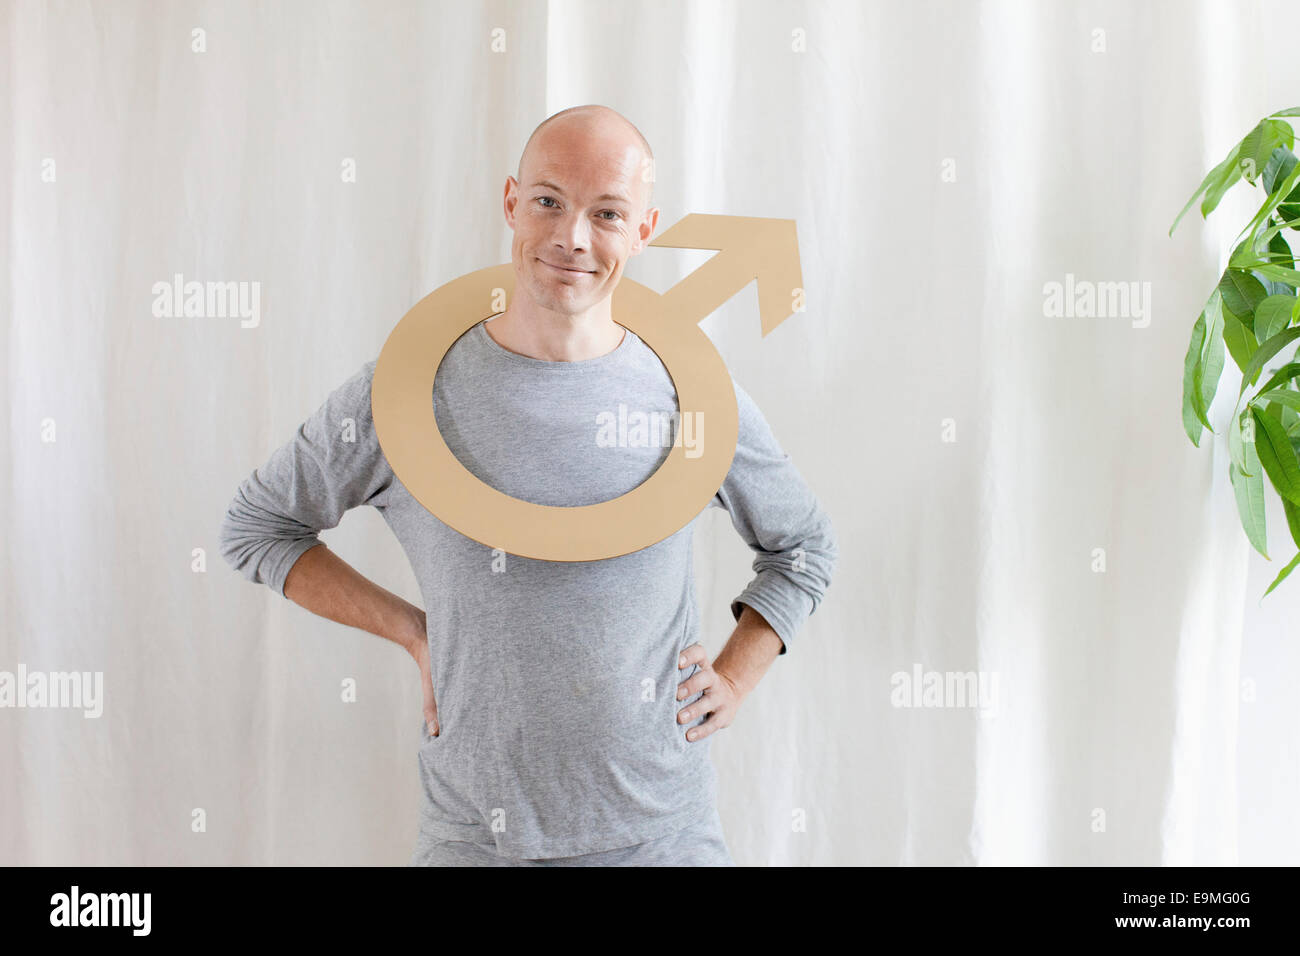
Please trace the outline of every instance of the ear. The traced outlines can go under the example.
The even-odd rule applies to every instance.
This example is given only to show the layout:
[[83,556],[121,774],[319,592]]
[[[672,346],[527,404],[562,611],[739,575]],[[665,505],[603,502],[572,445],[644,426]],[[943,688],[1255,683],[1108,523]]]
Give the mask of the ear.
[[518,181],[512,176],[508,176],[504,187],[503,202],[503,210],[506,222],[513,230],[515,223],[514,213],[519,197]]
[[647,210],[642,220],[638,225],[636,237],[631,254],[640,254],[653,237],[656,229],[660,210],[656,207]]

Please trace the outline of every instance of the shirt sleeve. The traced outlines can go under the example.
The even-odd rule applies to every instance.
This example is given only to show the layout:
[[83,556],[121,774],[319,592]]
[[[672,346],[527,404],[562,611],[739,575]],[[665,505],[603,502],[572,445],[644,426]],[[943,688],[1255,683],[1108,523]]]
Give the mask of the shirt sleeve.
[[371,412],[370,387],[376,362],[372,360],[328,395],[325,401],[298,429],[295,435],[278,449],[239,486],[219,529],[219,551],[226,562],[250,581],[265,584],[284,597],[284,583],[294,563],[306,551],[320,543],[319,531],[336,527],[345,512],[362,504],[384,509],[396,478],[379,446]]
[[709,505],[726,508],[737,531],[755,553],[753,569],[757,574],[731,604],[732,616],[738,620],[746,604],[762,615],[780,637],[783,645],[779,653],[784,655],[793,638],[821,601],[830,583],[839,550],[829,517],[778,442],[757,405],[733,378],[738,407],[739,425],[737,449],[725,482]]

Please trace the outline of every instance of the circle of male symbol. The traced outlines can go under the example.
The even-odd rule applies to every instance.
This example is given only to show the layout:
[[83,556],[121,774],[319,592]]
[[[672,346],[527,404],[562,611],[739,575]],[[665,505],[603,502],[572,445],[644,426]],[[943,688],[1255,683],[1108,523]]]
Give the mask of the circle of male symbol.
[[441,286],[417,302],[391,332],[377,360],[372,381],[372,410],[378,441],[395,475],[426,510],[460,533],[491,548],[533,559],[570,562],[600,560],[639,551],[676,533],[706,508],[725,480],[735,454],[738,435],[738,408],[730,374],[711,340],[679,300],[671,300],[623,276],[610,301],[614,320],[640,337],[659,357],[674,383],[683,420],[689,411],[701,415],[709,433],[699,457],[687,458],[685,443],[676,440],[660,468],[640,485],[621,496],[592,505],[572,507],[539,505],[509,496],[479,480],[451,452],[440,433],[434,413],[432,382],[445,355],[463,333],[500,310],[486,307],[504,293],[507,302],[515,287],[513,263],[478,270]]

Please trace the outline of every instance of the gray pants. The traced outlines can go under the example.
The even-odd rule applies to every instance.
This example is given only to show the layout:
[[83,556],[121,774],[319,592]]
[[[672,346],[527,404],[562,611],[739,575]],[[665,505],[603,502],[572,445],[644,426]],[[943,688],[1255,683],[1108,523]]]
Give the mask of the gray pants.
[[611,850],[566,857],[539,859],[522,859],[503,856],[497,853],[494,846],[461,841],[437,840],[421,834],[409,865],[414,866],[735,866],[726,845],[718,812],[715,807],[705,819],[659,838],[643,843]]

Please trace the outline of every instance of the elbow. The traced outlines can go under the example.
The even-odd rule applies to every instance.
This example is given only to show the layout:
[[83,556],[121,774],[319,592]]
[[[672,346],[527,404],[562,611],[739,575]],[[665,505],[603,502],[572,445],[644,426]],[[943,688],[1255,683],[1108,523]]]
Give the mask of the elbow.
[[822,522],[815,533],[808,536],[795,552],[796,558],[794,565],[796,582],[811,599],[813,611],[820,604],[832,582],[839,556],[838,540],[828,519]]
[[266,524],[250,513],[237,497],[232,503],[223,517],[217,532],[217,547],[222,560],[232,569],[254,583],[260,582],[259,568],[277,542],[277,537]]
[[824,512],[820,512],[818,519],[800,544],[797,552],[801,555],[801,569],[809,573],[818,580],[822,590],[829,585],[839,558],[838,540],[833,526],[829,518]]
[[233,504],[223,517],[217,533],[218,552],[225,563],[233,570],[243,572],[250,556],[250,535],[245,531],[240,530]]
[[256,521],[251,521],[240,514],[238,510],[232,510],[223,520],[218,532],[218,550],[226,564],[250,582],[267,585],[282,595],[284,583],[289,570],[302,553],[322,543],[317,533],[300,527],[270,528]]

